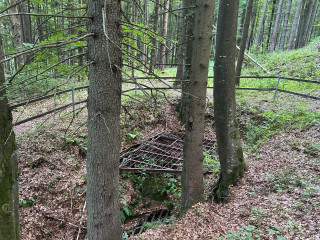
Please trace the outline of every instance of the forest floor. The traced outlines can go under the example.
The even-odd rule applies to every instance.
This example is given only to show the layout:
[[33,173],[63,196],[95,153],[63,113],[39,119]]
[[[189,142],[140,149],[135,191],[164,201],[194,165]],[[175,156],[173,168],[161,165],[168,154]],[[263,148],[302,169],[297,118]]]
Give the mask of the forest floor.
[[[230,202],[223,204],[200,203],[196,205],[180,218],[172,216],[162,224],[154,224],[142,235],[129,237],[141,239],[320,239],[320,101],[307,100],[282,94],[273,102],[272,93],[240,93],[238,100],[238,113],[246,158],[249,168],[244,177],[237,186],[232,186],[230,192]],[[72,115],[70,109],[59,113],[54,117],[44,118],[15,127],[19,152],[21,239],[27,240],[36,239],[85,239],[86,231],[85,195],[86,191],[86,109],[79,110],[76,118],[71,123]],[[127,100],[124,105],[122,117],[122,148],[141,142],[163,131],[174,132],[181,132],[183,129],[176,119],[175,108],[164,100],[150,105],[151,101],[142,97],[139,102]],[[14,112],[15,119],[52,109],[52,103],[45,101],[41,103],[31,105],[23,112]],[[212,104],[208,103],[206,126],[206,137],[214,140],[212,113]],[[123,193],[125,200],[129,202],[137,196],[133,184],[128,183]],[[154,206],[163,204],[149,199],[148,212]],[[178,212],[177,198],[174,199],[176,208],[174,212]],[[171,102],[177,101],[172,97]],[[137,209],[131,208],[132,213]],[[126,179],[122,179],[121,186]]]

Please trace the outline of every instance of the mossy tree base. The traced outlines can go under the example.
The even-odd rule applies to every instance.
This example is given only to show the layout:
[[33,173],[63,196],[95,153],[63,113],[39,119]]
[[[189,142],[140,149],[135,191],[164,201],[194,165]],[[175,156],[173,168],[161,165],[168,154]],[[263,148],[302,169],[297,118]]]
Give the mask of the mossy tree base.
[[[19,240],[19,228],[18,205],[18,164],[16,152],[15,136],[12,130],[12,116],[6,95],[5,88],[0,91],[0,240]],[[4,69],[0,63],[0,87],[5,83]],[[0,60],[3,59],[2,43],[0,35]]]
[[213,187],[210,196],[211,201],[217,203],[225,203],[229,201],[229,186],[232,185],[236,186],[238,182],[244,175],[244,173],[247,169],[247,165],[242,155],[241,161],[242,160],[240,164],[238,166],[234,167],[231,173],[225,176],[220,175],[220,177],[218,181]]

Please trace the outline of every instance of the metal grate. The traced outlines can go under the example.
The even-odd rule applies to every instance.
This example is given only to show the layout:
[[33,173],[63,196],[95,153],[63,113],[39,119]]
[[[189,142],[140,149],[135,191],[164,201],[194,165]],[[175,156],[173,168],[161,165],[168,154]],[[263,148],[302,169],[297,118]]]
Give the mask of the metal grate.
[[149,223],[153,223],[157,221],[163,222],[171,216],[169,210],[165,209],[160,209],[158,210],[153,212],[149,214],[134,227],[131,230],[125,231],[128,237],[138,235],[146,231],[149,228],[144,224]]
[[[183,135],[179,134],[167,133],[163,133],[159,134],[154,137],[149,139],[144,143],[135,145],[121,152],[120,159],[120,171],[125,171],[138,172],[140,171],[160,173],[182,173],[183,157],[183,145],[184,139]],[[205,139],[203,143],[204,151],[205,151],[212,155],[215,155],[215,141]],[[211,171],[206,171],[207,173]]]

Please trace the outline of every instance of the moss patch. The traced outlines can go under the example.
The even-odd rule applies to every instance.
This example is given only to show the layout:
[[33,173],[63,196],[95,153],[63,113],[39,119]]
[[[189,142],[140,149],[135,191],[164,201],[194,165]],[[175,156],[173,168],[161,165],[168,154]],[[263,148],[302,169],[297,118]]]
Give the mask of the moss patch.
[[1,113],[0,118],[0,171],[1,175],[0,190],[0,239],[13,239],[11,240],[19,239],[19,222],[15,212],[18,207],[14,204],[17,204],[17,194],[15,185],[17,182],[18,177],[17,160],[15,153],[16,147],[15,139],[14,134],[12,131],[12,115],[7,105],[6,101],[0,101],[0,109]]
[[[228,202],[229,186],[232,185],[236,185],[240,179],[244,176],[244,173],[247,167],[247,165],[245,161],[244,162],[243,153],[242,155],[242,162],[238,165],[232,169],[232,172],[226,176],[221,175],[218,181],[214,186],[211,195],[211,199],[215,202],[219,203],[224,202]],[[242,152],[242,147],[241,150]]]

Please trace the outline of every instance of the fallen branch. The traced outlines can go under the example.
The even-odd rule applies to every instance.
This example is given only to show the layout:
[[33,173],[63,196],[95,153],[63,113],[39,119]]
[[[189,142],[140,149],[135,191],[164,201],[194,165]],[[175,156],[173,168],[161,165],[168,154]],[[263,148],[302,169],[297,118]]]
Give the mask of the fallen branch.
[[35,116],[33,116],[29,118],[19,121],[14,124],[14,126],[16,126],[29,121],[39,118],[52,113],[56,111],[62,110],[69,107],[73,105],[80,104],[88,101],[86,100],[82,100],[84,101],[80,101],[73,103],[68,104],[54,109],[40,114]]
[[80,225],[78,231],[77,237],[76,240],[79,240],[80,232],[81,234],[81,229],[83,228],[82,225],[84,213],[86,206],[86,200],[83,207],[81,218],[80,223]]
[[66,221],[66,220],[58,218],[48,215],[44,215],[46,218],[55,220],[63,222],[71,226],[78,228],[86,229],[86,227],[82,227]]
[[[47,99],[53,97],[57,95],[60,95],[66,93],[70,91],[72,91],[72,89],[66,89],[68,90],[64,90],[53,94],[43,96],[36,98],[23,102],[10,106],[10,108],[11,110],[21,106],[23,106],[27,104],[33,103],[41,100]],[[81,87],[77,87],[73,89],[75,90],[79,90],[84,89],[89,87],[87,86],[83,86]]]

